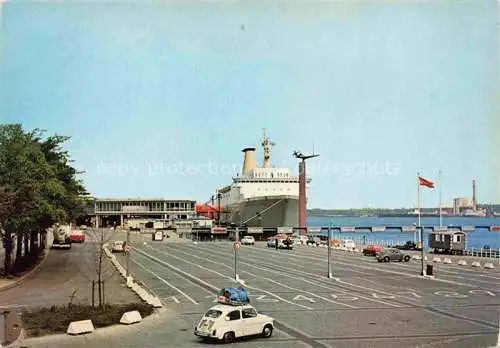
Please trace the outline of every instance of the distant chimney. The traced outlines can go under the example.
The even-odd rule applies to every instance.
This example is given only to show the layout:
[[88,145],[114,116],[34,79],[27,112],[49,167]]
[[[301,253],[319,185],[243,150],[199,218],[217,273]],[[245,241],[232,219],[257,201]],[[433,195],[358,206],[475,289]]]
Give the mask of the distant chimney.
[[242,174],[245,174],[257,167],[257,164],[255,156],[255,148],[246,148],[241,151],[244,152],[244,158]]
[[477,210],[476,193],[476,185],[475,180],[472,180],[472,210],[475,211]]

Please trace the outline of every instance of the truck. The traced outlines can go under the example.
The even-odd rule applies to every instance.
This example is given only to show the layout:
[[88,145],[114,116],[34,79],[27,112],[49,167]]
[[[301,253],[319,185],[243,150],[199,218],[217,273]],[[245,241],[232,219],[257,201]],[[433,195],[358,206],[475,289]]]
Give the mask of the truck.
[[71,240],[70,236],[71,226],[69,225],[62,225],[56,224],[53,228],[53,239],[52,248],[57,249],[71,249]]

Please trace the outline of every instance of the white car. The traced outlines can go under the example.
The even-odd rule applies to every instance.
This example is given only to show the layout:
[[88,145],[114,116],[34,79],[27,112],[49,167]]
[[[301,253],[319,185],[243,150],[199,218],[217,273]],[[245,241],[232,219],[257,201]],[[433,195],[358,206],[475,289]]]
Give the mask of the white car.
[[237,306],[220,304],[212,307],[205,313],[194,330],[195,335],[205,340],[212,339],[221,340],[227,343],[234,342],[236,338],[247,336],[261,335],[261,337],[268,338],[272,336],[274,325],[274,319],[266,315],[259,314],[253,306],[249,305],[243,305]]
[[252,236],[244,236],[240,241],[242,245],[255,245],[255,238]]
[[114,241],[112,245],[112,252],[123,252],[123,247],[124,241]]
[[347,239],[341,241],[341,248],[344,248],[348,250],[354,250],[356,248],[356,244],[353,240]]

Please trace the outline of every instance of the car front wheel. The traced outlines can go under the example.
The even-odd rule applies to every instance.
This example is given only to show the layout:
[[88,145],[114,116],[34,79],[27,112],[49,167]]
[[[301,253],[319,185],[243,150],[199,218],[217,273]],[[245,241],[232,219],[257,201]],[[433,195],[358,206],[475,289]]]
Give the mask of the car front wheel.
[[235,341],[235,336],[233,332],[228,332],[226,333],[225,333],[223,337],[223,341],[226,343],[231,343]]
[[406,255],[404,258],[405,263],[406,262],[409,262],[410,258],[410,256]]
[[273,328],[271,325],[268,324],[263,328],[262,335],[264,338],[268,338],[272,336]]

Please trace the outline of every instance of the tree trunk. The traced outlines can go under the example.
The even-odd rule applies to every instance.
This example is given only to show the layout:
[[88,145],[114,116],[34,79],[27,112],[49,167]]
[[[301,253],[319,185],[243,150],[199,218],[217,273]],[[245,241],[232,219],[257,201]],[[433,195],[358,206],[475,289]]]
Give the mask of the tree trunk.
[[16,270],[22,263],[22,254],[23,236],[23,232],[22,234],[19,230],[17,233],[16,246],[16,255],[15,262]]
[[29,260],[30,253],[29,244],[29,233],[27,230],[24,234],[24,258],[25,260]]
[[38,255],[39,255],[39,251],[37,247],[38,243],[38,230],[36,229],[30,231],[30,259],[32,260],[36,260]]
[[5,231],[5,235],[3,243],[4,243],[5,253],[4,266],[4,270],[5,276],[7,276],[11,274],[12,257],[13,245],[13,236],[11,232],[6,230]]

